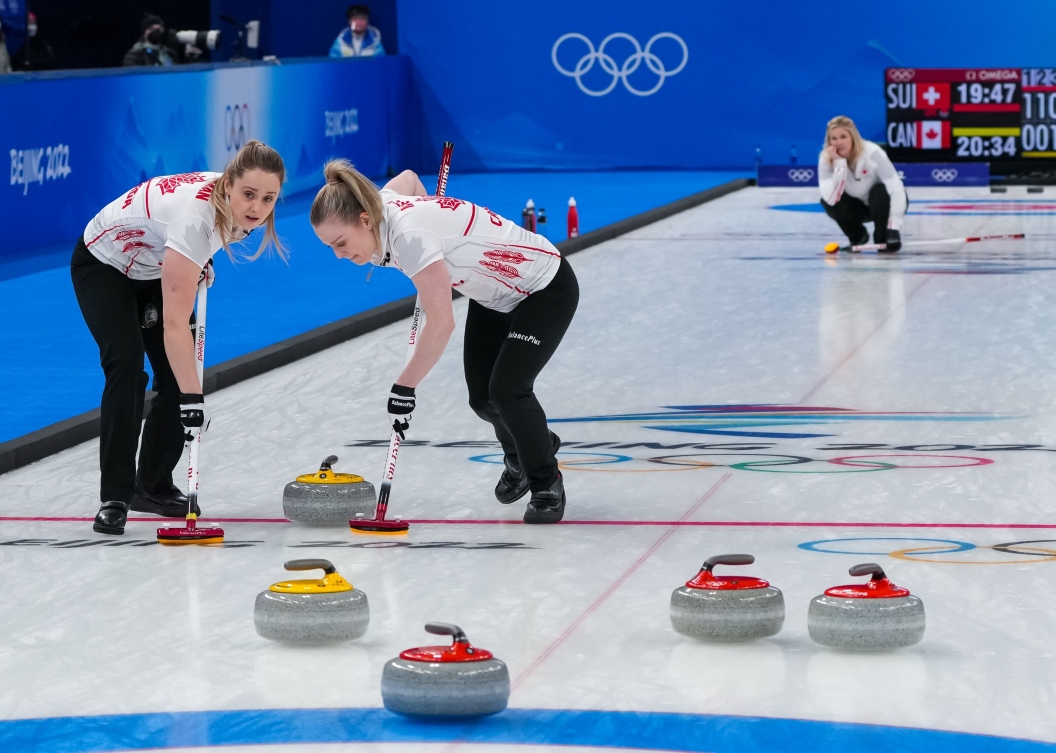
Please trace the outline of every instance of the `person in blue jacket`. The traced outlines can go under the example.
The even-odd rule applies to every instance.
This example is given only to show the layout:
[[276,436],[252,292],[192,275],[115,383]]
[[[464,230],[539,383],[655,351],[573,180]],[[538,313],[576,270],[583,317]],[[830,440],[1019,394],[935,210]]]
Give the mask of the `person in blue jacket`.
[[372,57],[386,54],[383,44],[380,31],[375,27],[369,25],[370,9],[364,5],[352,5],[347,9],[346,14],[349,24],[336,38],[328,55],[333,58],[358,57]]

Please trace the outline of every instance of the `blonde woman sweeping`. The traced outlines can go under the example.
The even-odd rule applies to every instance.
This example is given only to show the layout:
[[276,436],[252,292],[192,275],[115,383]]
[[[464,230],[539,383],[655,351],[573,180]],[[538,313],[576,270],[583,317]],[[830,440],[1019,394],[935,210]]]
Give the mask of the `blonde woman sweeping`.
[[862,139],[853,121],[846,116],[837,116],[828,122],[824,147],[819,156],[818,172],[821,203],[827,215],[836,221],[852,246],[869,244],[869,234],[864,222],[874,222],[873,241],[877,244],[886,244],[885,252],[897,252],[901,247],[901,229],[908,206],[908,195],[895,167],[881,147],[875,143]]
[[504,470],[494,492],[499,502],[507,505],[532,492],[523,520],[531,524],[558,523],[564,515],[566,497],[556,457],[561,440],[548,429],[546,416],[534,393],[534,381],[556,351],[576,311],[579,294],[577,279],[569,263],[548,240],[484,208],[458,198],[428,196],[417,175],[407,170],[379,189],[344,160],[327,163],[324,173],[327,181],[313,202],[309,219],[317,235],[340,258],[398,268],[414,282],[427,318],[424,330],[419,334],[414,354],[392,387],[388,403],[389,422],[399,434],[408,430],[415,405],[415,388],[438,361],[455,329],[451,292],[453,287],[470,299],[465,330],[464,367],[471,409],[492,426],[504,452]]
[[[100,459],[102,504],[93,526],[98,533],[123,534],[129,509],[183,519],[189,501],[172,483],[172,471],[181,455],[186,433],[206,426],[203,390],[196,373],[193,337],[188,325],[193,311],[198,284],[203,275],[212,283],[212,257],[219,249],[241,240],[256,227],[267,227],[255,260],[269,244],[283,253],[274,228],[274,208],[286,173],[279,153],[257,141],[249,141],[221,173],[201,172],[155,177],[119,196],[91,219],[70,260],[73,285],[84,319],[99,347],[105,383],[101,401]],[[145,422],[137,467],[137,456],[147,377],[144,371],[144,353],[150,359],[157,393]]]

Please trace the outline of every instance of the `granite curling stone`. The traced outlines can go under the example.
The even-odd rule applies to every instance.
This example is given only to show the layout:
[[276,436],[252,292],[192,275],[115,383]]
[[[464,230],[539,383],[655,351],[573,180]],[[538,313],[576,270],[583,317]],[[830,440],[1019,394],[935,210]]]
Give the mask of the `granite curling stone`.
[[925,631],[925,614],[922,600],[890,582],[880,565],[870,563],[853,566],[848,572],[853,576],[872,575],[868,583],[833,587],[811,601],[808,612],[808,631],[812,640],[825,646],[854,649],[887,649],[914,645],[922,639]]
[[320,580],[295,580],[277,583],[257,595],[254,611],[254,622],[257,633],[265,638],[290,644],[307,645],[325,644],[355,639],[365,635],[369,621],[369,608],[366,593],[356,589],[340,575],[329,561],[320,559],[303,559],[285,562],[285,569],[291,571],[323,569],[326,575]]
[[385,665],[382,676],[381,690],[384,706],[392,712],[410,716],[467,717],[494,714],[506,708],[510,690],[510,680],[506,665],[486,650],[473,647],[458,626],[441,623],[431,623],[424,626],[428,633],[453,636],[453,645],[414,648],[405,651]]
[[313,524],[334,524],[347,525],[349,520],[374,514],[376,503],[375,487],[358,475],[333,472],[332,465],[338,461],[337,456],[328,456],[321,464],[318,472],[299,476],[285,487],[283,497],[283,512],[285,517],[294,522]]
[[671,624],[678,633],[704,641],[728,643],[749,641],[773,635],[780,631],[786,616],[782,592],[762,579],[740,576],[716,576],[711,572],[716,565],[740,566],[755,563],[753,555],[731,554],[711,557],[704,564],[697,576],[672,593],[670,611]]

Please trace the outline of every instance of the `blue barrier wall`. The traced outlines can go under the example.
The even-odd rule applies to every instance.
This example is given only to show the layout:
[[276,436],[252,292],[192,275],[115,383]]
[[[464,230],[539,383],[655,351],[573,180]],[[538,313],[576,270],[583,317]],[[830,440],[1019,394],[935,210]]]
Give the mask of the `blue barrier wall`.
[[0,186],[0,262],[11,255],[76,238],[100,207],[151,175],[199,170],[220,170],[246,140],[257,138],[281,151],[287,166],[286,195],[320,185],[322,164],[331,156],[349,157],[366,175],[381,176],[407,165],[409,61],[397,55],[381,59],[337,61],[317,60],[278,65],[196,66],[152,72],[95,71],[84,74],[20,74],[0,77],[0,151],[10,158],[10,182]]
[[[455,6],[421,0],[398,0],[400,49],[414,60],[415,84],[426,127],[419,147],[436,159],[444,138],[458,141],[460,169],[668,167],[683,168],[750,167],[758,144],[767,163],[787,163],[791,144],[797,144],[800,162],[814,163],[828,118],[841,113],[857,119],[866,138],[884,141],[884,67],[1053,66],[1056,62],[1050,32],[1056,25],[1056,4],[1048,0],[1024,0],[998,5],[980,0],[940,0],[897,7],[888,3],[833,4],[819,1],[758,0],[738,3],[715,0],[672,0],[645,4],[628,0],[582,0],[575,2],[496,3],[484,0],[464,0]],[[606,37],[605,58],[596,55]]]

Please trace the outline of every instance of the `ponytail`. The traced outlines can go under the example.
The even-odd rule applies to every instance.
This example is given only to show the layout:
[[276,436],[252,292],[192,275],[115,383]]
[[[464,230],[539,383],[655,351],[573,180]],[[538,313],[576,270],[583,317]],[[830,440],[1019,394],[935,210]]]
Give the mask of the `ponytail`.
[[[249,140],[239,151],[226,167],[222,175],[214,181],[209,201],[216,212],[215,228],[219,234],[223,248],[234,261],[234,258],[228,244],[242,239],[234,237],[234,224],[226,191],[228,186],[233,184],[236,178],[241,178],[248,170],[257,170],[278,176],[281,185],[285,180],[285,169],[283,161],[278,152],[257,140]],[[255,254],[243,256],[250,262],[259,258],[270,244],[284,261],[288,258],[286,249],[278,237],[275,228],[275,212],[273,208],[266,221],[265,233],[260,246]]]
[[324,176],[326,183],[318,192],[312,204],[310,212],[310,222],[314,228],[334,218],[348,224],[358,223],[362,213],[366,212],[371,222],[373,231],[378,247],[381,248],[380,225],[384,218],[382,201],[379,190],[375,184],[355,169],[351,162],[344,159],[338,159],[327,162],[324,168]]

